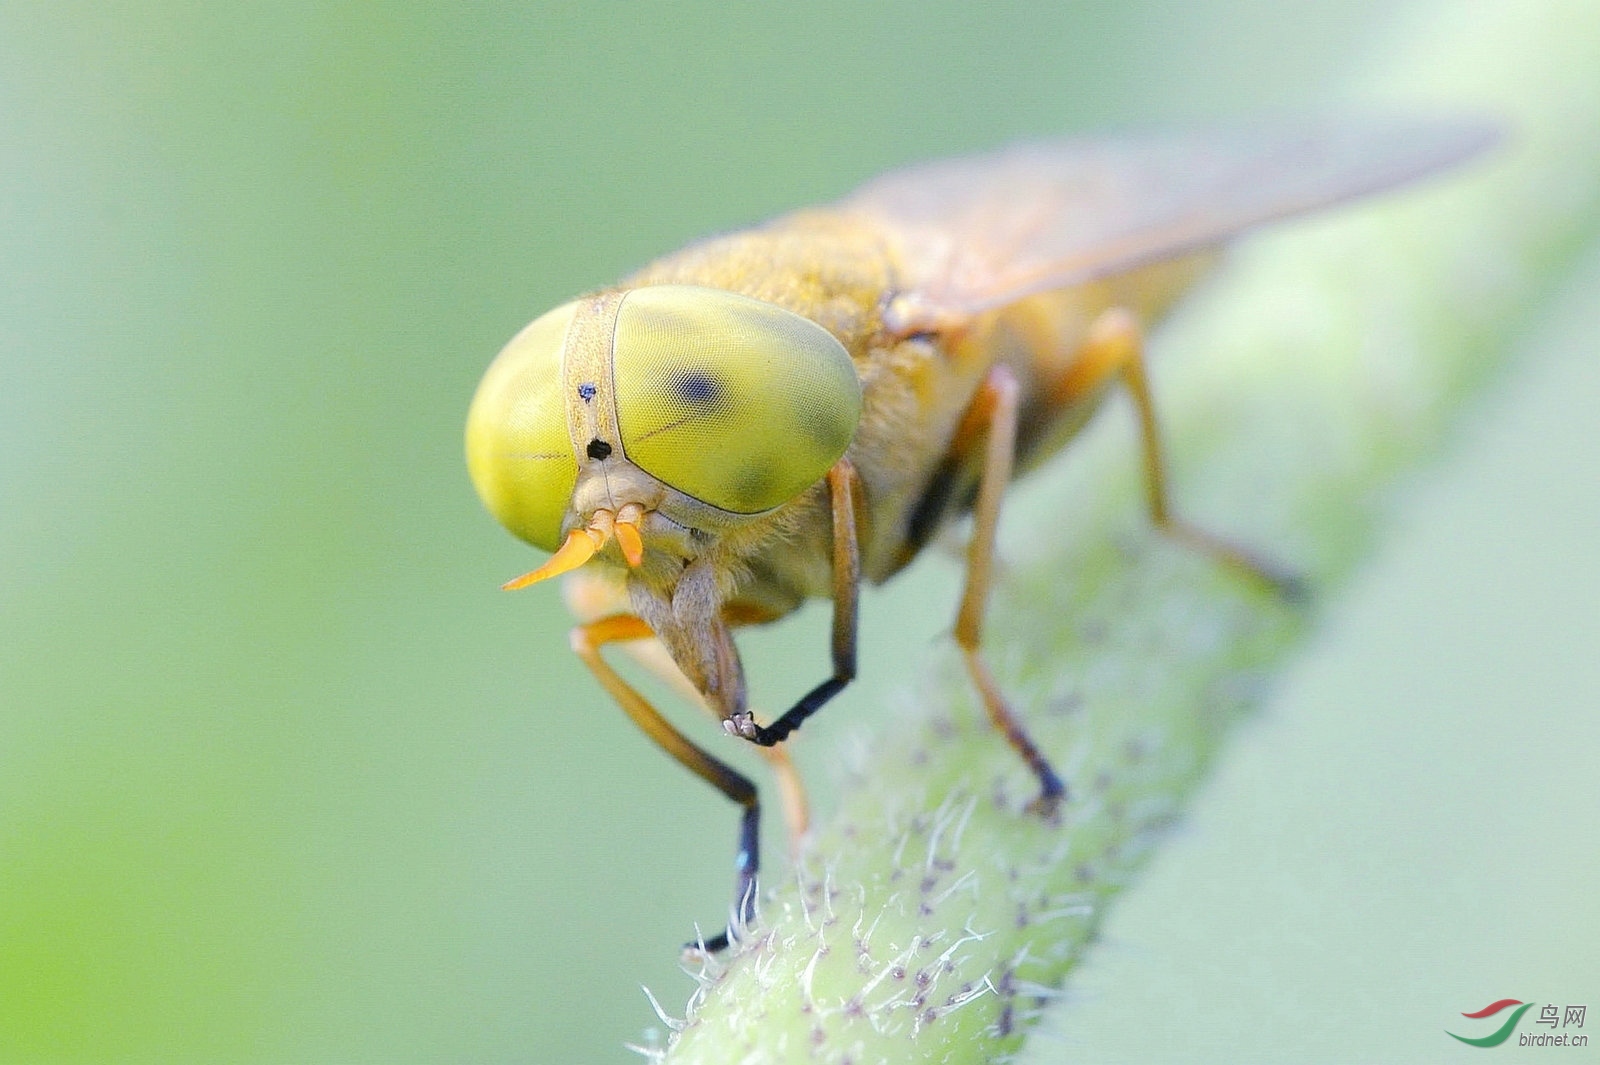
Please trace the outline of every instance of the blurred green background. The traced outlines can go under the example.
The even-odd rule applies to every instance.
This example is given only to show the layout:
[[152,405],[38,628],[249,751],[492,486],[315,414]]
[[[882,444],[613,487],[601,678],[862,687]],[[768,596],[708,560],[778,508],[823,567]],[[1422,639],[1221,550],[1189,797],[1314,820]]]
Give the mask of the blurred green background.
[[[311,1062],[630,1061],[622,1045],[656,1022],[637,986],[646,982],[674,1009],[689,989],[675,955],[692,922],[720,922],[731,877],[734,812],[636,735],[566,650],[566,618],[553,589],[503,596],[495,586],[536,560],[481,513],[459,457],[462,416],[479,374],[500,345],[536,313],[700,235],[834,196],[901,162],[1081,127],[1316,109],[1383,25],[1377,0],[857,5],[493,5],[151,2],[0,4],[0,1061]],[[820,770],[944,627],[955,589],[951,566],[935,558],[865,604],[864,680],[804,740],[801,757]],[[747,642],[757,705],[775,707],[824,673],[826,620],[815,611]]]

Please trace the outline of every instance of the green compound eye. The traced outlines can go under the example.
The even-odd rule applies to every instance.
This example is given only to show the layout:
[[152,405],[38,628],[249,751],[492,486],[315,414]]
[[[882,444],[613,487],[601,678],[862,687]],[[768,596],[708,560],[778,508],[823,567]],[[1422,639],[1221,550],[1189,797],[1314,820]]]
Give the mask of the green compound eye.
[[573,491],[578,469],[569,436],[562,372],[565,338],[578,306],[576,302],[560,306],[532,322],[510,341],[486,371],[469,409],[466,433],[466,452],[470,477],[487,510],[512,533],[551,553],[561,545],[561,525]]
[[774,305],[722,290],[664,284],[631,291],[621,306],[616,326],[613,366],[618,427],[627,459],[668,485],[716,508],[739,514],[759,513],[788,502],[821,478],[849,447],[861,412],[861,388],[848,352],[832,334],[813,322]]

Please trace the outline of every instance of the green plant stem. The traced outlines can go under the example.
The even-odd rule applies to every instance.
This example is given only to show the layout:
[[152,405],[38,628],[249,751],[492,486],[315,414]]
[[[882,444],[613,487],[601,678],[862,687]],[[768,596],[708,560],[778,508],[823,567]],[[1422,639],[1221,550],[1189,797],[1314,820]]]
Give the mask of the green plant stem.
[[[981,1062],[1015,1052],[1038,1010],[1089,946],[1103,912],[1174,818],[1228,730],[1309,628],[1307,614],[1242,584],[1186,551],[1139,531],[1135,457],[1125,434],[1096,433],[1007,524],[1051,531],[1010,569],[991,609],[988,641],[998,677],[1074,790],[1057,824],[1023,815],[1032,784],[1015,758],[988,729],[954,653],[940,656],[911,710],[871,744],[852,773],[834,818],[819,828],[795,875],[764,887],[760,923],[732,956],[708,966],[663,1055],[667,1062]],[[1422,190],[1251,242],[1157,340],[1158,393],[1184,511],[1200,524],[1244,538],[1297,565],[1325,598],[1370,541],[1386,490],[1427,456],[1524,320],[1594,230],[1600,175],[1600,20],[1588,3],[1453,2],[1410,8],[1387,53],[1353,84],[1347,111],[1479,113],[1505,121],[1509,140],[1492,159]]]

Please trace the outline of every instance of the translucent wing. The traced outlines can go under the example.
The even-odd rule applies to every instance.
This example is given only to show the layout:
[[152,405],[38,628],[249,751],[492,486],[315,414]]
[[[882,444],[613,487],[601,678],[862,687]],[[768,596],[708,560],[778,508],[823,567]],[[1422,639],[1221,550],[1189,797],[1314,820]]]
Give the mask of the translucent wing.
[[901,269],[894,316],[908,329],[1005,305],[1024,296],[1077,284],[1216,244],[1255,226],[1404,183],[1469,157],[1495,141],[1496,132],[1481,123],[1371,123],[1073,139],[1021,144],[996,153],[935,162],[885,174],[838,203],[839,210],[864,217],[887,235]]

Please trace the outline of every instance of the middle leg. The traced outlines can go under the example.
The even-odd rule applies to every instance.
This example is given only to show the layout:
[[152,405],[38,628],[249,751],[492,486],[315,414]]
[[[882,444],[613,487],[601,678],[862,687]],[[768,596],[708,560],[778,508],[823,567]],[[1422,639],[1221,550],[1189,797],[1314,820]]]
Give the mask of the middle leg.
[[1002,364],[991,369],[964,420],[959,436],[986,430],[983,461],[973,519],[973,533],[968,547],[966,580],[954,632],[968,671],[992,722],[1039,780],[1040,793],[1029,805],[1029,811],[1050,818],[1067,795],[1067,788],[1029,735],[1005,698],[981,654],[982,624],[992,577],[996,533],[1003,494],[1010,481],[1014,462],[1020,396],[1018,382],[1010,369]]

